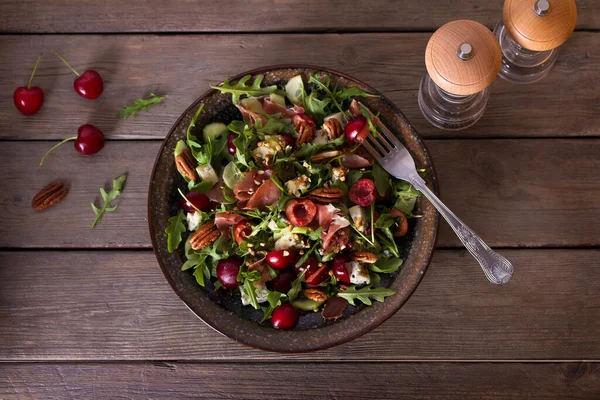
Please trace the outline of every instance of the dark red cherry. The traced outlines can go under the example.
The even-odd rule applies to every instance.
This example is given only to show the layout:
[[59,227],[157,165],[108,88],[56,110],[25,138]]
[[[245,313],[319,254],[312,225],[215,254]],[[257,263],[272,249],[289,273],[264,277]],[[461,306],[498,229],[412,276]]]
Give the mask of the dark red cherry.
[[223,287],[231,289],[238,287],[239,283],[237,280],[237,276],[239,272],[241,266],[243,262],[243,259],[233,257],[227,259],[221,260],[218,262],[216,271],[218,280],[222,285]]
[[104,144],[104,135],[98,128],[93,125],[89,124],[85,124],[78,128],[78,134],[75,141],[74,145],[76,150],[82,154],[86,155],[90,155],[94,154],[98,152],[103,148]]
[[74,82],[74,90],[81,96],[88,99],[97,99],[103,92],[103,81],[99,73],[94,70],[86,70],[83,74],[79,74],[62,56],[55,52],[53,52],[77,77]]
[[272,326],[277,329],[288,329],[292,327],[297,323],[298,317],[298,313],[296,309],[289,303],[285,303],[275,308],[272,314],[271,319]]
[[293,280],[296,279],[296,275],[293,269],[289,268],[285,268],[287,269],[280,270],[278,275],[273,279],[269,283],[273,290],[277,291],[281,293],[288,293],[291,288]]
[[227,147],[229,154],[231,154],[233,156],[236,154],[237,150],[237,149],[233,141],[235,139],[239,136],[238,135],[232,132],[230,132],[227,139]]
[[284,250],[274,250],[267,253],[266,258],[267,263],[272,267],[276,269],[281,269],[285,268],[290,265],[295,258],[296,254],[294,250],[290,249]]
[[318,269],[318,261],[315,256],[310,256],[304,263],[297,267],[296,268],[296,264],[292,265],[296,273],[299,274],[303,271],[308,268],[308,270],[305,275],[306,276],[315,271]]
[[344,130],[346,138],[349,142],[354,143],[361,143],[365,140],[369,133],[369,129],[367,121],[365,117],[361,115],[349,121],[346,126]]
[[337,256],[333,261],[332,265],[332,269],[334,274],[338,281],[343,283],[350,284],[350,277],[347,269],[346,268],[347,258],[344,256]]
[[317,212],[317,208],[315,204],[311,200],[307,199],[290,199],[286,204],[285,212],[287,217],[291,224],[298,226],[305,226],[309,225],[314,218]]
[[253,227],[256,225],[253,223],[245,220],[237,223],[234,229],[234,233],[233,235],[236,242],[239,245],[246,240],[248,236],[252,233]]
[[365,207],[369,206],[375,201],[376,197],[376,187],[373,181],[367,178],[361,178],[354,183],[351,187],[349,191],[349,199],[354,203],[360,206]]
[[85,155],[91,155],[100,151],[104,145],[104,135],[98,128],[90,124],[86,124],[79,127],[77,136],[65,139],[52,147],[45,153],[38,166],[41,167],[46,157],[56,148],[68,141],[75,140],[74,146],[77,151]]
[[286,134],[282,134],[279,136],[281,136],[287,146],[289,146],[293,147],[295,143],[295,139],[292,135]]
[[308,286],[317,286],[329,279],[329,272],[331,268],[331,264],[326,262],[324,263],[320,263],[317,265],[318,267],[314,272],[309,269],[305,275],[305,281]]
[[27,86],[18,87],[14,92],[13,96],[13,100],[16,107],[23,115],[31,115],[37,113],[43,105],[44,97],[44,92],[39,86],[31,86],[32,81],[42,56],[41,53],[37,60]]
[[74,84],[74,88],[77,93],[81,96],[88,99],[95,99],[99,97],[103,92],[103,81],[100,75],[97,71],[93,70],[86,70],[79,77],[75,79]]
[[186,211],[193,212],[197,209],[201,211],[209,211],[211,208],[211,202],[209,198],[205,194],[192,190],[185,194],[185,198],[182,197],[180,201],[182,206]]

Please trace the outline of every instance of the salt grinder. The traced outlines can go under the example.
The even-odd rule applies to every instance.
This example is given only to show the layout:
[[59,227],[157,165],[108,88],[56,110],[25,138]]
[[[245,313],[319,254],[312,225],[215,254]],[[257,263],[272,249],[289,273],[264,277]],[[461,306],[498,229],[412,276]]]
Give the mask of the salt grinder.
[[448,23],[439,28],[431,37],[426,48],[425,59],[427,71],[420,84],[418,99],[419,107],[428,121],[438,128],[448,130],[457,130],[464,129],[476,123],[483,114],[489,97],[488,87],[494,80],[498,73],[502,57],[501,50],[493,33],[483,25],[477,22],[468,20],[456,20]]
[[501,68],[499,73],[502,78],[513,83],[531,83],[542,79],[549,71],[556,60],[558,53],[558,47],[564,43],[571,35],[576,25],[577,13],[575,0],[505,0],[503,8],[502,20],[496,25],[494,32],[500,44],[503,55]]

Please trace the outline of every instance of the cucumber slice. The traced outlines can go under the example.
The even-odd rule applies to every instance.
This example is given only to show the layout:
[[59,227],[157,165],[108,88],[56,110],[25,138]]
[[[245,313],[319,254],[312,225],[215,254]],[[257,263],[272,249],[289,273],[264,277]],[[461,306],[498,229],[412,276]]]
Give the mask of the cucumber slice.
[[284,107],[286,106],[285,99],[284,97],[280,95],[275,93],[271,93],[270,96],[270,101],[273,103],[280,105]]
[[264,112],[263,109],[261,102],[255,97],[250,97],[244,99],[240,101],[240,103],[243,107],[252,112],[257,113],[259,114]]
[[184,140],[179,140],[176,145],[176,147],[174,151],[174,155],[177,156],[181,154],[185,149],[189,149]]
[[285,87],[286,93],[290,101],[294,104],[301,105],[302,103],[302,98],[304,91],[304,87],[302,77],[301,75],[297,75],[289,80]]
[[297,299],[290,303],[293,305],[293,306],[301,310],[306,311],[312,311],[316,308],[317,308],[324,303],[305,298],[302,299]]
[[222,123],[218,122],[214,122],[206,125],[203,129],[203,138],[206,144],[209,140],[213,142],[223,134],[227,134],[228,130],[226,125]]
[[231,160],[225,167],[223,171],[223,181],[228,188],[232,189],[241,181],[243,177],[243,173],[239,169],[235,163]]

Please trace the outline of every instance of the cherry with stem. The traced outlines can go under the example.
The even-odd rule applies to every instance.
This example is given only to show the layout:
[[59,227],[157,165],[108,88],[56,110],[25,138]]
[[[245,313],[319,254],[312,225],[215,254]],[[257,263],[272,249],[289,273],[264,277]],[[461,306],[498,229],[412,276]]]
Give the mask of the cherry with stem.
[[85,70],[81,75],[59,54],[53,50],[53,54],[63,62],[77,77],[74,81],[74,90],[81,96],[88,99],[97,99],[103,92],[103,81],[99,73],[94,70]]
[[13,100],[16,107],[23,115],[31,115],[37,113],[43,105],[44,99],[44,92],[39,86],[31,86],[35,74],[43,54],[40,54],[36,62],[32,72],[27,86],[18,87],[13,94]]
[[91,155],[100,151],[104,145],[104,135],[98,128],[90,124],[86,124],[79,127],[77,136],[66,138],[52,147],[45,153],[38,166],[38,167],[42,167],[43,163],[48,155],[54,150],[63,144],[69,141],[75,140],[74,147],[80,153],[86,155]]

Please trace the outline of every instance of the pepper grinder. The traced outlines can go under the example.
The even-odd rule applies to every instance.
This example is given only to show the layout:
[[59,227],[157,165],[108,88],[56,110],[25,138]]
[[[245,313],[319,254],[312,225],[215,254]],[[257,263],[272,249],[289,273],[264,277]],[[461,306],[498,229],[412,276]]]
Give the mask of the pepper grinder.
[[476,123],[483,114],[489,97],[488,87],[498,74],[502,57],[499,45],[493,33],[483,25],[477,22],[468,20],[456,20],[448,23],[439,28],[431,37],[426,48],[425,59],[427,73],[421,80],[418,97],[419,106],[426,119],[437,128],[448,130],[457,130],[464,129]]
[[577,12],[574,0],[505,0],[503,8],[502,20],[496,25],[494,32],[500,44],[503,55],[500,76],[507,81],[514,83],[531,83],[539,80],[546,76],[556,60],[558,53],[558,47],[568,39],[574,30],[577,17]]

